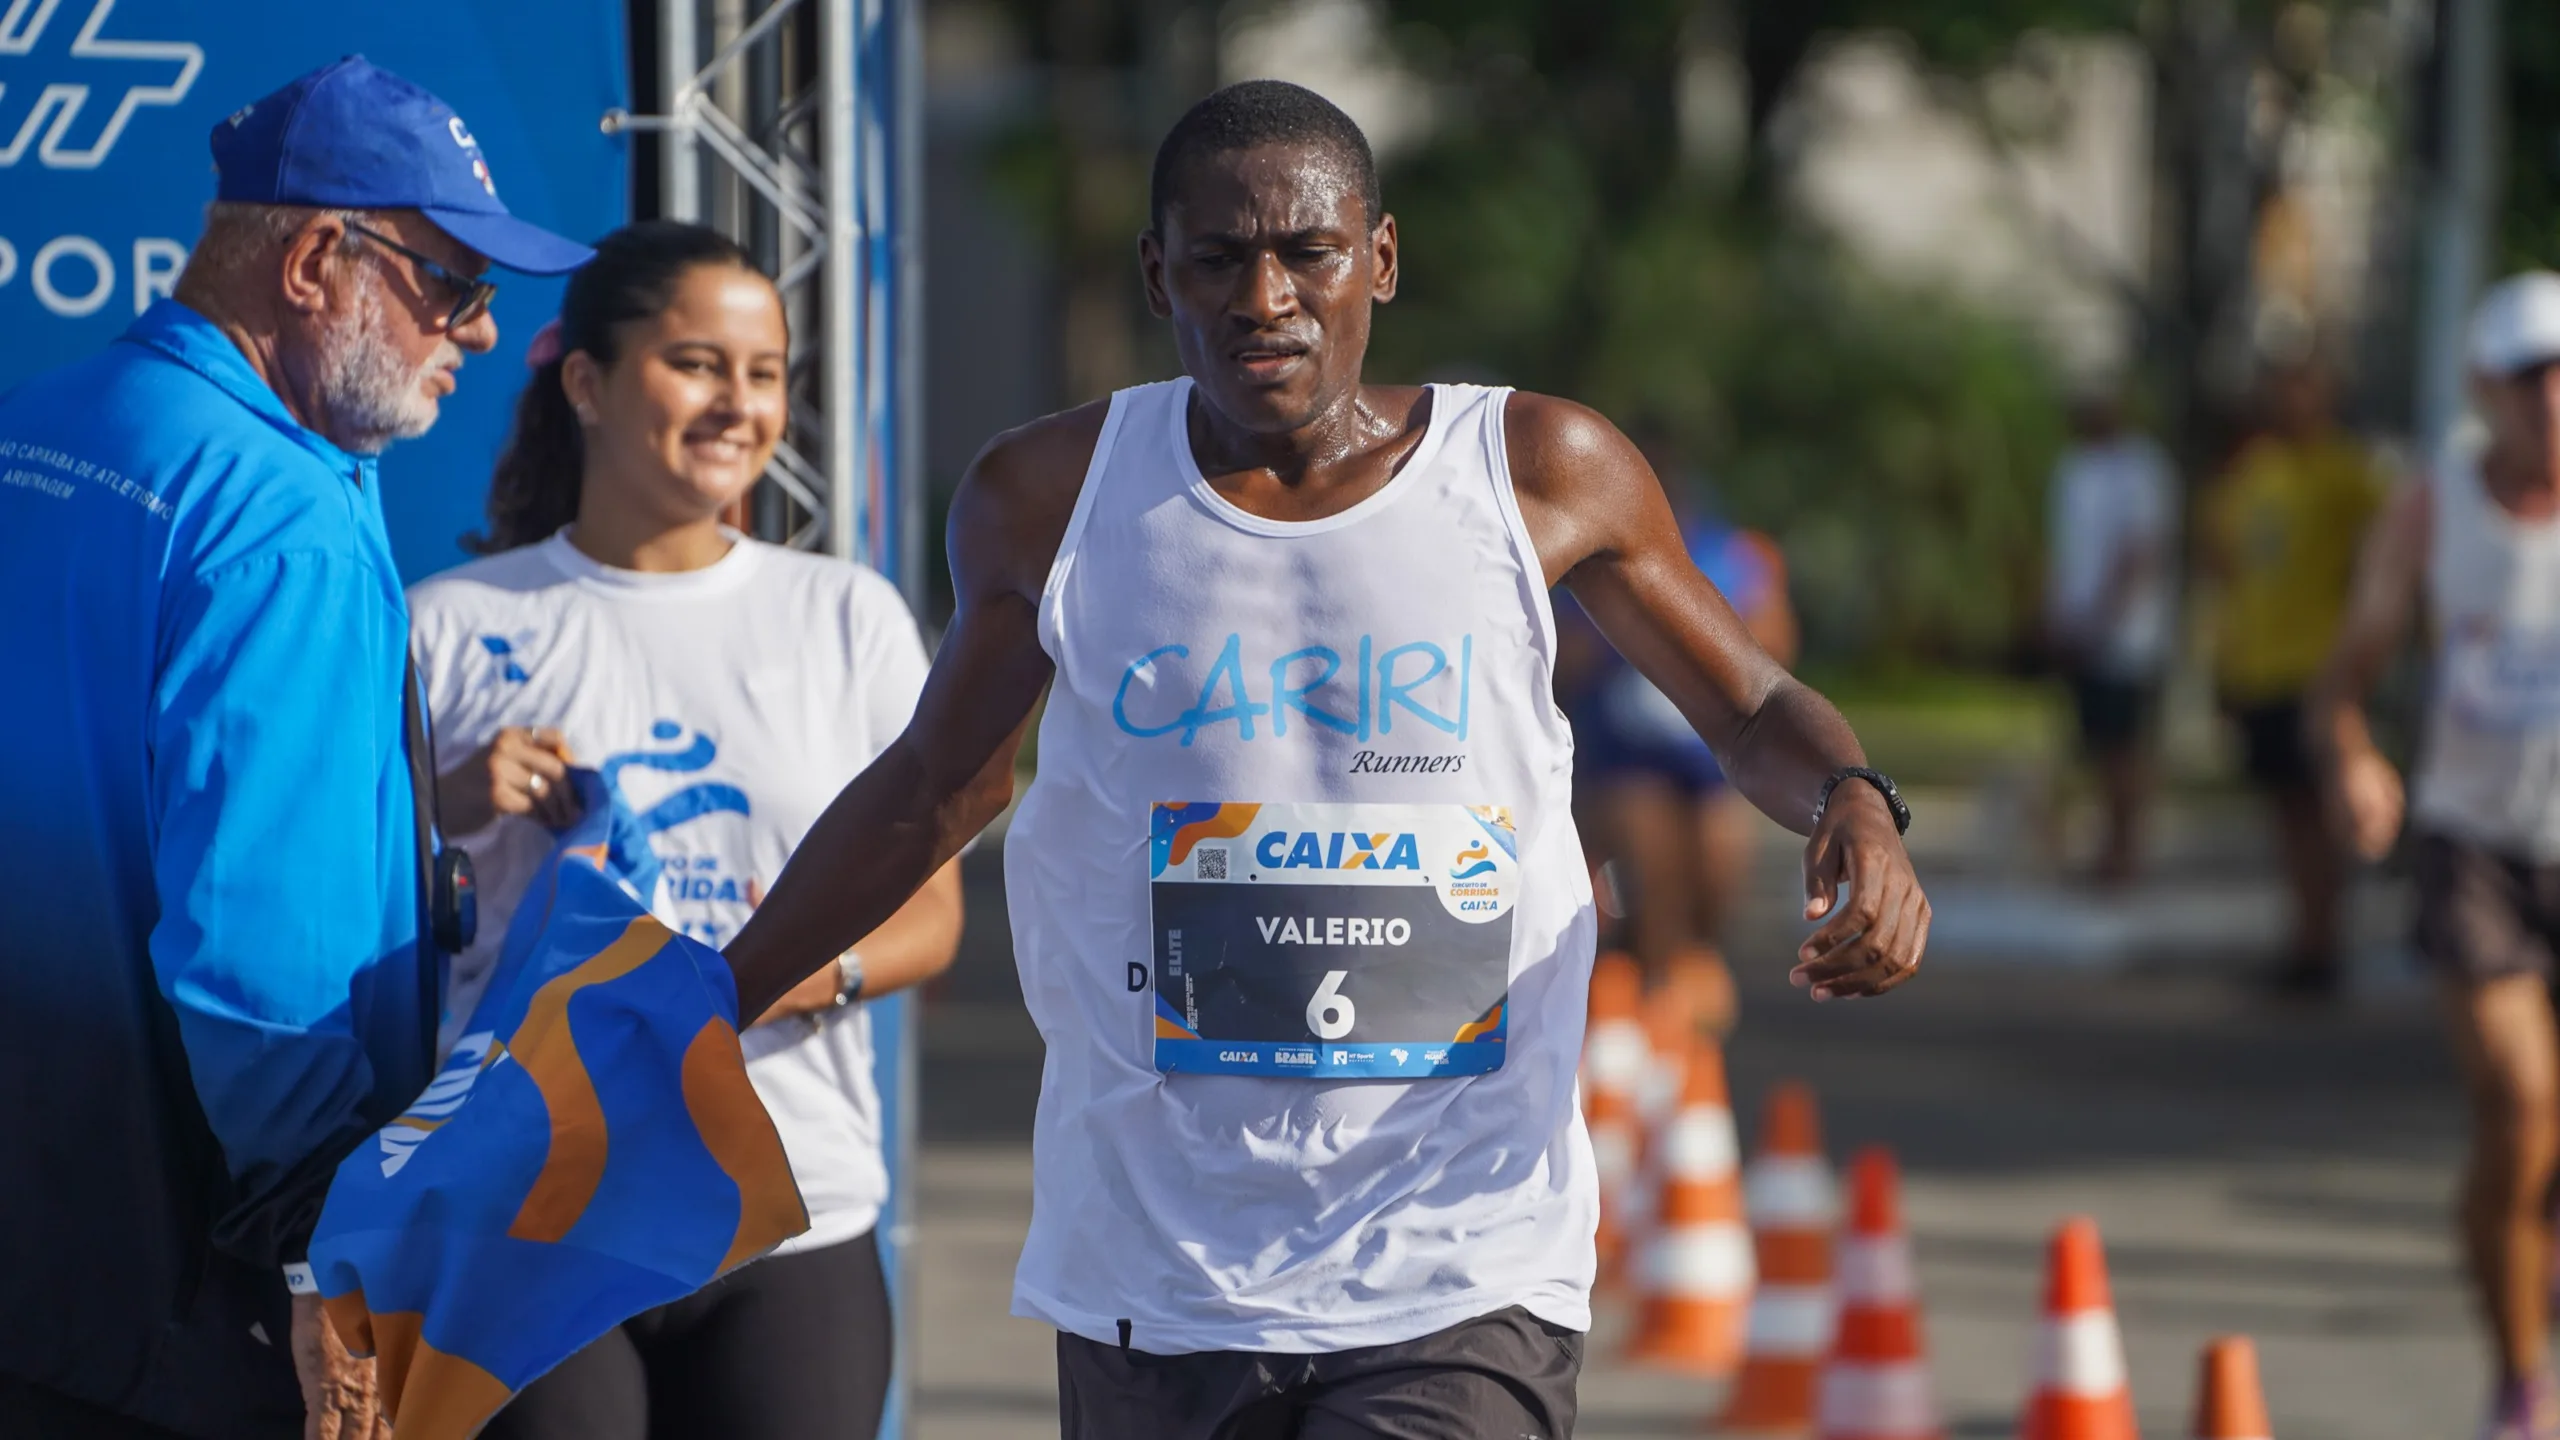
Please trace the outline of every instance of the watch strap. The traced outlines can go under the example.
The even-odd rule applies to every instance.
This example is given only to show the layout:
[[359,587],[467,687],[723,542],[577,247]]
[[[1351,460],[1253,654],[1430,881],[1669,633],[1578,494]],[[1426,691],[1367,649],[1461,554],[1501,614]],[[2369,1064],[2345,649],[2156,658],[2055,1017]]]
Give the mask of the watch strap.
[[1862,766],[1849,766],[1836,771],[1824,783],[1814,813],[1814,820],[1818,824],[1826,812],[1832,793],[1842,781],[1854,779],[1865,782],[1883,798],[1894,821],[1898,835],[1907,834],[1911,817],[1910,811],[1891,778],[1878,770]]

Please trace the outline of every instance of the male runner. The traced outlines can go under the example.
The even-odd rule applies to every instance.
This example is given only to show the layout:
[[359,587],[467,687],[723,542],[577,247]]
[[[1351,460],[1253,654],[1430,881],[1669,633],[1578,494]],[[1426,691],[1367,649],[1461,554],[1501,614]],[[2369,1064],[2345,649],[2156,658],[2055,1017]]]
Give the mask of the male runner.
[[1035,1206],[1014,1308],[1058,1327],[1062,1426],[1068,1437],[1563,1436],[1571,1432],[1592,1272],[1597,1189],[1574,1094],[1595,921],[1569,809],[1571,741],[1550,694],[1551,586],[1566,579],[1606,634],[1678,703],[1756,804],[1810,835],[1806,915],[1823,918],[1793,973],[1817,997],[1874,995],[1905,981],[1920,958],[1930,915],[1899,839],[1900,805],[1833,708],[1770,660],[1688,559],[1662,491],[1631,444],[1597,415],[1564,401],[1472,387],[1362,385],[1371,307],[1396,293],[1398,244],[1363,136],[1339,110],[1298,86],[1248,81],[1195,105],[1159,149],[1140,261],[1151,308],[1171,322],[1186,376],[1032,423],[991,443],[962,483],[949,535],[959,608],[909,728],[823,815],[728,954],[751,1014],[887,916],[1005,804],[1024,723],[1051,680],[1035,781],[1005,844],[1018,964],[1048,1051],[1035,1145]]
[[2560,1048],[2551,993],[2560,938],[2560,275],[2534,271],[2494,286],[2478,308],[2472,340],[2473,389],[2488,441],[2454,444],[2427,480],[2404,487],[2375,521],[2356,571],[2351,606],[2305,721],[2357,850],[2374,859],[2388,851],[2403,819],[2401,780],[2371,742],[2360,704],[2394,654],[2422,594],[2434,623],[2435,685],[2412,801],[2417,947],[2437,976],[2472,1107],[2473,1144],[2461,1213],[2464,1239],[2494,1341],[2498,1388],[2483,1435],[2489,1440],[2560,1440],[2560,1396],[2548,1360],[2550,1218],[2560,1127]]

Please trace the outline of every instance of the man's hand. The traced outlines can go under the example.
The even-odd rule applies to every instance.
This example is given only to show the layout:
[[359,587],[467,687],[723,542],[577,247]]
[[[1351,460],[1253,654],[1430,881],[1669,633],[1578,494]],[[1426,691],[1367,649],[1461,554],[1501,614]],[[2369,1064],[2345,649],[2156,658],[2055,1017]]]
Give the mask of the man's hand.
[[306,1410],[304,1440],[390,1440],[392,1425],[380,1407],[374,1359],[352,1356],[328,1320],[317,1295],[296,1295],[291,1298],[290,1348]]
[[2405,793],[2401,775],[2379,751],[2368,743],[2345,749],[2336,772],[2334,800],[2356,853],[2367,862],[2378,862],[2387,855],[2400,830],[2405,812]]
[[1932,914],[1883,797],[1863,781],[1849,778],[1835,787],[1830,804],[1808,841],[1804,862],[1807,920],[1830,918],[1799,947],[1799,963],[1789,975],[1794,986],[1810,987],[1813,1000],[1881,994],[1909,980],[1922,959]]

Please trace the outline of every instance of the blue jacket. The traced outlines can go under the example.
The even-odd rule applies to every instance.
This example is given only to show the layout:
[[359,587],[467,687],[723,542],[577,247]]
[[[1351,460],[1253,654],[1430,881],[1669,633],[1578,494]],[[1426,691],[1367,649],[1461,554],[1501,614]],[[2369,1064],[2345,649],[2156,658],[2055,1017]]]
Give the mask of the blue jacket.
[[0,867],[11,896],[0,934],[0,1372],[206,1440],[300,1433],[280,1262],[300,1258],[332,1168],[359,1139],[396,1115],[430,1078],[439,973],[422,943],[415,810],[404,736],[405,603],[386,539],[374,466],[301,427],[222,332],[184,305],[162,301],[105,352],[0,394],[0,721]]

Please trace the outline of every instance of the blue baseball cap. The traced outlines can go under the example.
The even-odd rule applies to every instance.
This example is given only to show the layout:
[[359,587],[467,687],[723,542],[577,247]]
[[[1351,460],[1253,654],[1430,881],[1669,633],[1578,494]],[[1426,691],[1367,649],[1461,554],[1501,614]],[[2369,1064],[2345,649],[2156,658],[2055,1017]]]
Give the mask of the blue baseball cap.
[[456,240],[508,270],[540,276],[573,271],[593,257],[592,249],[516,218],[504,207],[482,151],[459,116],[436,96],[356,55],[308,73],[214,126],[211,138],[220,201],[346,209],[415,209]]

